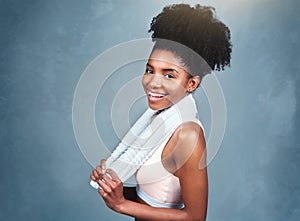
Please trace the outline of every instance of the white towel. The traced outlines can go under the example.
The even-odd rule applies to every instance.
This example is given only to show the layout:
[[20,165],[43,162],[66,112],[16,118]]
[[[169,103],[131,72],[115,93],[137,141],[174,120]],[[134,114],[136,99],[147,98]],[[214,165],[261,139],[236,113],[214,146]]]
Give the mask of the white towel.
[[[184,122],[191,121],[198,121],[197,114],[197,108],[192,94],[189,94],[173,105],[157,114],[157,111],[148,108],[142,116],[135,123],[124,137],[120,143],[115,149],[111,155],[106,161],[106,167],[114,170],[122,182],[124,182],[129,179],[154,152],[169,135],[174,132],[177,127]],[[91,186],[98,188],[98,184],[91,180]]]

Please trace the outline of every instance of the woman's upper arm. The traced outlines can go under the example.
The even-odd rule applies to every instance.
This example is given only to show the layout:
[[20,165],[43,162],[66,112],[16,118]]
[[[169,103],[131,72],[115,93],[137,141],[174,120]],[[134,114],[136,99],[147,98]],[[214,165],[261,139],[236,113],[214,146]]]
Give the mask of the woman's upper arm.
[[206,166],[202,166],[206,163],[206,145],[203,131],[201,127],[197,124],[192,122],[188,122],[178,131],[177,136],[177,148],[175,148],[172,155],[176,165],[177,169],[174,174],[179,178],[180,182],[183,200],[185,205],[185,209],[188,214],[192,220],[205,220],[207,208],[208,194],[208,186],[207,171]]

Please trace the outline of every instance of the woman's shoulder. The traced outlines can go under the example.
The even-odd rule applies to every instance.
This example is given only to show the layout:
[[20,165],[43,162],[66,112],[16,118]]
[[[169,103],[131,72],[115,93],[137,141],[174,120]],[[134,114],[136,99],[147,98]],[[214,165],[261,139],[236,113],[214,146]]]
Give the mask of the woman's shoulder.
[[177,144],[177,148],[175,148],[173,152],[174,153],[173,155],[175,159],[192,154],[195,150],[200,149],[204,150],[205,146],[205,141],[204,132],[202,127],[200,124],[190,121],[192,122],[186,122],[184,123],[179,127],[175,130],[173,138],[174,138]]
[[199,122],[190,121],[182,123],[176,130],[175,130],[173,135],[173,139],[176,139],[177,142],[195,142],[200,139],[204,139],[204,131],[201,123]]
[[[174,132],[165,148],[163,155],[165,156],[169,156],[168,162],[172,162],[172,170],[173,172],[177,170],[185,164],[189,159],[194,158],[199,161],[206,146],[203,128],[199,123],[190,121],[192,122],[185,122],[178,127]],[[170,166],[170,163],[167,164]]]

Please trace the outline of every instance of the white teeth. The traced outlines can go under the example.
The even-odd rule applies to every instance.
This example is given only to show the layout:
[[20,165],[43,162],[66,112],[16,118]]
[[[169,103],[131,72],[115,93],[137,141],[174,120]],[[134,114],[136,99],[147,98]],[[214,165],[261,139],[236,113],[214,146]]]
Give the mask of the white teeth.
[[148,94],[153,97],[161,97],[165,96],[165,95],[151,92],[149,90]]

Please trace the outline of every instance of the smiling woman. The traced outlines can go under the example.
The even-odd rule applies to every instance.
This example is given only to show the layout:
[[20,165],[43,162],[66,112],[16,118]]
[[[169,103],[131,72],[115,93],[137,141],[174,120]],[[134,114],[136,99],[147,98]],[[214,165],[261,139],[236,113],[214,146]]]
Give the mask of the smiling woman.
[[[155,43],[146,65],[146,69],[142,80],[142,84],[148,99],[148,109],[125,136],[120,144],[107,160],[101,160],[100,165],[93,170],[90,178],[100,186],[98,191],[108,207],[117,212],[134,217],[138,220],[153,220],[158,221],[173,220],[206,220],[208,193],[208,182],[206,166],[199,167],[199,163],[206,165],[206,144],[203,127],[197,116],[197,108],[192,94],[200,84],[204,76],[214,70],[223,70],[225,66],[230,64],[231,53],[230,32],[226,25],[214,17],[214,8],[197,5],[193,7],[185,4],[180,4],[165,7],[161,13],[152,20],[150,31],[153,31],[152,37]],[[135,174],[137,186],[132,189],[123,187],[123,183],[131,174]]]
[[194,90],[200,82],[200,77],[198,76],[191,77],[182,65],[181,61],[175,54],[171,52],[166,50],[157,49],[152,52],[147,64],[145,73],[142,82],[145,91],[148,97],[148,101],[149,107],[155,110],[162,110],[176,103],[180,100],[190,92]]

